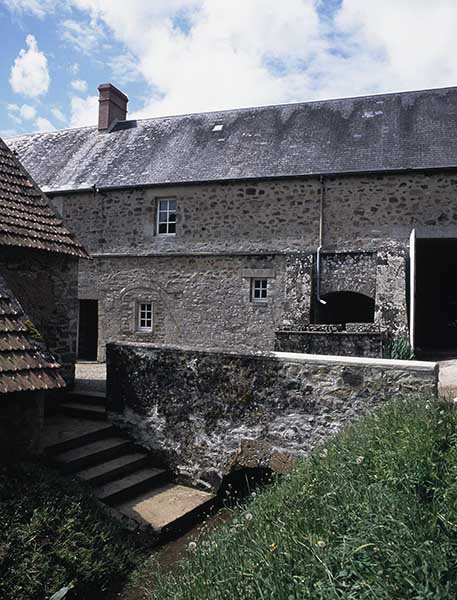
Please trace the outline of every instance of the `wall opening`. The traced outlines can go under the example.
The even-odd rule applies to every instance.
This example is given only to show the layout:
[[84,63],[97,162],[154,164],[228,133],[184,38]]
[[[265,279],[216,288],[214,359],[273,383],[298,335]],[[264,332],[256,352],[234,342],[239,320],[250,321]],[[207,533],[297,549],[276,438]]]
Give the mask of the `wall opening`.
[[339,324],[346,325],[346,323],[374,323],[375,304],[374,299],[360,293],[345,291],[333,292],[323,295],[322,299],[326,301],[326,305],[315,303],[314,322],[320,324]]
[[416,266],[415,311],[416,347],[419,350],[457,350],[457,239],[422,239],[418,238],[416,242]]
[[98,338],[98,300],[85,300],[79,300],[79,319],[78,342],[78,359],[94,361],[97,360]]
[[224,477],[218,492],[218,498],[224,505],[229,506],[236,505],[237,501],[246,497],[255,492],[258,488],[266,485],[272,483],[273,479],[273,471],[267,467],[253,467],[249,468],[241,468],[233,471]]

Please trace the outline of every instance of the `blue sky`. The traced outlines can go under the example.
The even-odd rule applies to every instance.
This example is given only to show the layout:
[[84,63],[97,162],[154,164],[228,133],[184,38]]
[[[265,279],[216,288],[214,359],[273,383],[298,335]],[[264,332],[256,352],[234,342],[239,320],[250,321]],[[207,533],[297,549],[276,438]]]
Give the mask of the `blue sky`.
[[129,115],[135,118],[209,110],[452,85],[457,83],[456,49],[457,2],[453,0],[314,0],[129,0],[0,0],[0,37],[2,44],[0,67],[0,135],[6,137],[23,133],[95,124],[97,115],[97,84],[110,81],[129,95]]

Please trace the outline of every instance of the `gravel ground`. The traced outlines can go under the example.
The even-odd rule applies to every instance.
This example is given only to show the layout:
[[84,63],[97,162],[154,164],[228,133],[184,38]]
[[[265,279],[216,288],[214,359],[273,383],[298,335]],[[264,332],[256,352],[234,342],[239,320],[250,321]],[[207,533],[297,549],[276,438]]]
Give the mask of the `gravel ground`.
[[106,363],[86,362],[78,362],[76,365],[76,374],[75,389],[91,391],[95,391],[106,392]]

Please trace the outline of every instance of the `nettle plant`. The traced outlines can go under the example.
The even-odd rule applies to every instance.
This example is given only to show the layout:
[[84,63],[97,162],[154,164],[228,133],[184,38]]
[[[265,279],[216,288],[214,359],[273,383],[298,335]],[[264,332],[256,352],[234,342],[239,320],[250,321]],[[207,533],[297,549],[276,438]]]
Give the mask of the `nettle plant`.
[[414,351],[411,347],[408,337],[403,335],[404,336],[396,336],[389,338],[385,345],[384,352],[385,359],[386,358],[402,360],[412,360],[415,356]]

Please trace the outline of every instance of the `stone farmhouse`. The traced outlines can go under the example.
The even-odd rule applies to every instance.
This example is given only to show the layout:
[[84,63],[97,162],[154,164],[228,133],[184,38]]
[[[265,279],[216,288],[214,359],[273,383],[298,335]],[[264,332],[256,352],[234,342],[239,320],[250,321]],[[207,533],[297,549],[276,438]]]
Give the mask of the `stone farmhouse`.
[[49,207],[47,199],[38,188],[5,143],[0,138],[0,446],[2,458],[38,451],[43,420],[44,393],[73,383],[76,352],[77,314],[77,279],[78,257],[88,257],[84,250],[74,239]]
[[322,353],[380,356],[385,337],[408,336],[418,352],[449,351],[457,346],[457,88],[440,89],[136,120],[127,118],[127,96],[110,84],[101,84],[99,125],[12,138],[8,142],[47,194],[69,228],[80,238],[94,260],[83,262],[79,274],[79,357],[103,360],[107,340],[245,350],[276,349]]

